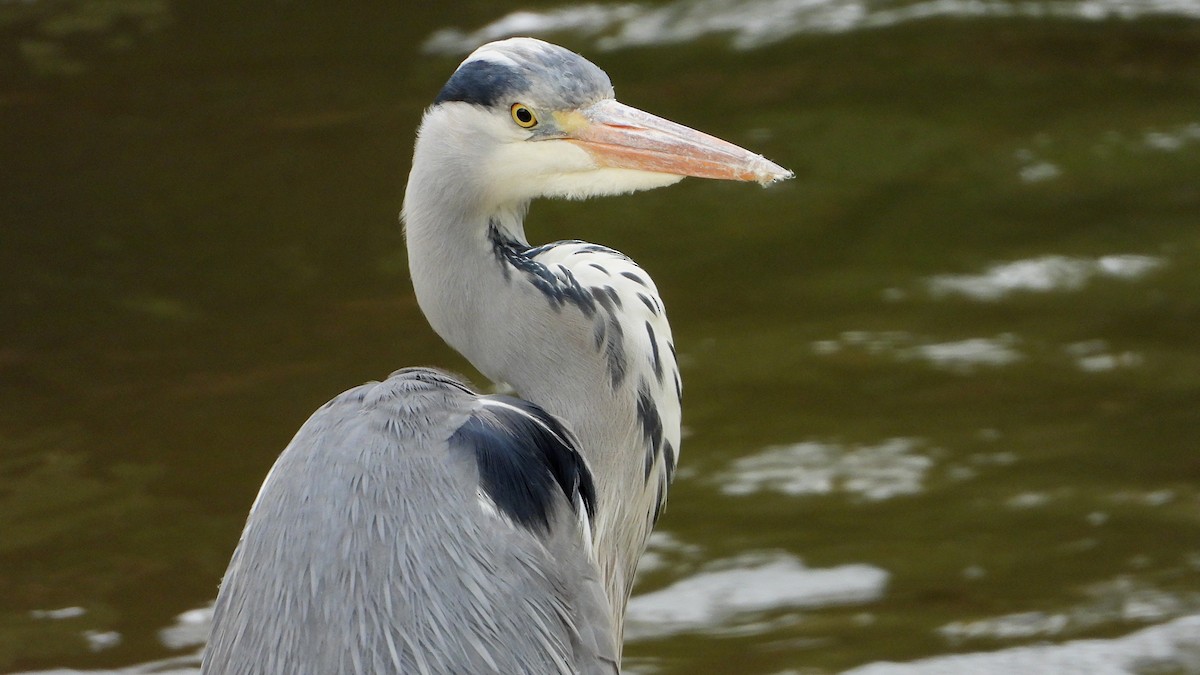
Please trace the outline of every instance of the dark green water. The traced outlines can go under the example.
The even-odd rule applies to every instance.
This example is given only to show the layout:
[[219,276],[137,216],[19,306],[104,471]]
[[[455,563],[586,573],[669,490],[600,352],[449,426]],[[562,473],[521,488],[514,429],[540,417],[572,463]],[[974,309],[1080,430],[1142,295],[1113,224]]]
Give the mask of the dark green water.
[[[623,249],[653,274],[670,310],[686,388],[682,471],[659,529],[669,535],[639,594],[729,568],[762,572],[734,585],[770,596],[737,604],[723,595],[689,624],[670,608],[709,591],[668,595],[666,614],[649,614],[625,653],[637,672],[828,672],[874,662],[1088,637],[1109,638],[1200,610],[1200,20],[1168,14],[1129,19],[944,16],[839,32],[809,32],[741,51],[719,32],[672,44],[605,50],[579,31],[545,33],[607,69],[622,100],[750,147],[796,171],[796,180],[768,189],[691,180],[666,190],[587,203],[535,203],[527,229],[533,239],[584,238]],[[157,634],[180,613],[211,602],[255,491],[276,455],[310,411],[340,391],[408,364],[472,370],[428,329],[410,291],[397,216],[418,116],[461,57],[423,54],[420,44],[447,25],[472,30],[506,14],[480,1],[416,9],[390,4],[0,0],[0,670],[123,667],[173,655]],[[773,591],[764,561],[797,560],[819,571],[855,565],[888,578],[880,593],[826,603],[789,600],[790,575]],[[119,645],[92,652],[83,631],[119,632]],[[1004,634],[977,622],[1016,615],[1020,629]],[[53,620],[30,612],[79,606],[82,615]]]

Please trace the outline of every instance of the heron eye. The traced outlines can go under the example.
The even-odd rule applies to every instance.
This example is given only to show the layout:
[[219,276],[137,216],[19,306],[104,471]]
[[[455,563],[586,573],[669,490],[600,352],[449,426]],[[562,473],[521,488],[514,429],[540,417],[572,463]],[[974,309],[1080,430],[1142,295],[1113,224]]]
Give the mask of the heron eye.
[[510,111],[513,119],[521,128],[531,128],[537,124],[537,119],[532,110],[523,104],[519,103],[515,103],[511,107]]

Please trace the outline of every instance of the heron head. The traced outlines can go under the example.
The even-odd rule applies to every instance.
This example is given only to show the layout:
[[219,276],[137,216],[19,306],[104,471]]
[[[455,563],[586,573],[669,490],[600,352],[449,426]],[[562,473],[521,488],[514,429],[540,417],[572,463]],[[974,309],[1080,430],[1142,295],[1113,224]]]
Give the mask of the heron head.
[[597,66],[569,50],[533,38],[513,38],[484,45],[467,57],[444,86],[423,122],[421,136],[438,135],[440,151],[458,153],[475,186],[494,204],[523,203],[540,196],[576,198],[629,192],[668,185],[688,176],[769,183],[792,176],[792,172],[736,145],[617,102],[608,76]]

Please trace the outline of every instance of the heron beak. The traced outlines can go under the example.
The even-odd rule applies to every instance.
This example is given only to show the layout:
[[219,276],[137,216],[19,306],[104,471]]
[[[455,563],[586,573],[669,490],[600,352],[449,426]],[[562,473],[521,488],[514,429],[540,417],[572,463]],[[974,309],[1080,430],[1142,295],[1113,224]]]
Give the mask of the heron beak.
[[759,155],[715,137],[615,101],[607,99],[578,110],[557,115],[559,125],[566,133],[566,139],[588,152],[599,166],[630,169],[677,175],[740,181],[755,181],[765,186],[777,181],[792,178],[794,173]]

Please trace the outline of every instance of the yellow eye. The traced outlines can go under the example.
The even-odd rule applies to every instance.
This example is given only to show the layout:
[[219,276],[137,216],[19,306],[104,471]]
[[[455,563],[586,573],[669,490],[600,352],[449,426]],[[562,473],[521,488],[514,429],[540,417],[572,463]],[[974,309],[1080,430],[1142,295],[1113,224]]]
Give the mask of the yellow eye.
[[530,108],[520,103],[516,103],[511,106],[510,111],[513,119],[521,128],[533,128],[538,122],[536,116]]

